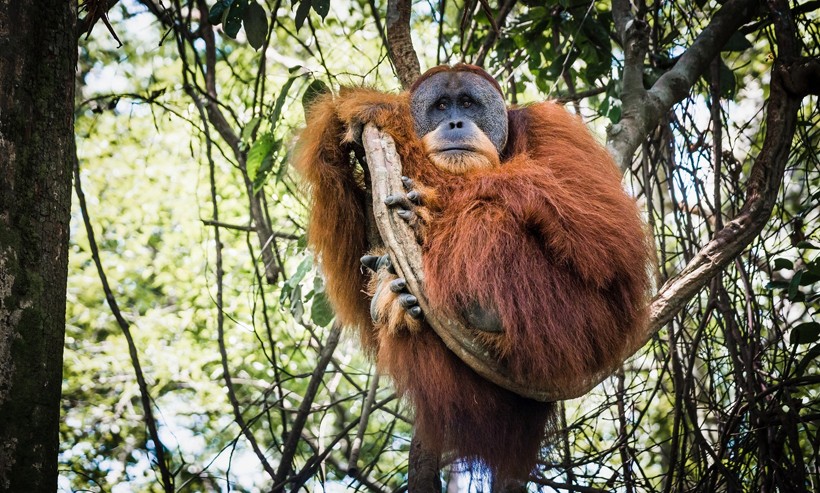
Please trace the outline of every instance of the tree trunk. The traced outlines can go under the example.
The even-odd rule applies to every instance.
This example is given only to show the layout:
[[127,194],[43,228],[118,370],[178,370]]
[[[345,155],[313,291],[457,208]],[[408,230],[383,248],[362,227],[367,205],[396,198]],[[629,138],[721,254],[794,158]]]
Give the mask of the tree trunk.
[[77,15],[76,0],[0,0],[0,491],[53,492],[57,487],[57,462],[65,314],[69,218],[70,214],[71,166],[75,151],[73,130],[74,76],[77,53],[75,28]]
[[442,488],[439,472],[440,468],[440,457],[436,454],[431,452],[424,447],[419,439],[414,435],[412,439],[409,455],[408,472],[408,493],[440,493]]

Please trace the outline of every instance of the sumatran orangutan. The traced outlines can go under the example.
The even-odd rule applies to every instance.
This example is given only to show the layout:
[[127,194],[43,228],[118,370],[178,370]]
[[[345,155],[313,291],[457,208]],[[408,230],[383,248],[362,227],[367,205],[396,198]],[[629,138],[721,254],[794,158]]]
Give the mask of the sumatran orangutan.
[[408,92],[395,95],[359,88],[345,88],[337,98],[326,94],[309,107],[306,129],[300,138],[295,165],[310,186],[312,197],[308,234],[327,280],[327,292],[340,322],[358,329],[365,348],[375,357],[379,369],[391,376],[398,391],[409,399],[415,409],[415,433],[426,449],[463,458],[500,478],[525,478],[533,469],[556,405],[527,399],[484,380],[449,351],[425,321],[417,301],[380,252],[360,258],[368,251],[366,195],[363,172],[351,155],[364,124],[371,123],[390,134],[396,141],[408,194],[386,199],[414,228],[422,245],[425,288],[433,310],[459,317],[515,376],[570,385],[617,361],[627,341],[645,323],[649,249],[637,207],[621,187],[620,174],[606,150],[592,136],[579,119],[552,102],[507,109],[499,84],[481,68],[468,65],[435,67],[421,76]]

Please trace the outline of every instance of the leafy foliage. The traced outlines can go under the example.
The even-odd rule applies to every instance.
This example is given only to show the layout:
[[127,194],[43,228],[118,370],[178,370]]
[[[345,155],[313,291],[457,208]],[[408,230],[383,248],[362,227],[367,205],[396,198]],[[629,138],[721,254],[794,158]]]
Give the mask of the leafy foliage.
[[[125,44],[121,49],[99,29],[81,46],[76,124],[82,177],[103,266],[134,333],[158,419],[161,446],[148,439],[134,371],[123,336],[106,305],[76,204],[73,211],[65,365],[60,489],[164,491],[156,477],[155,448],[165,446],[178,490],[269,490],[274,482],[252,445],[291,488],[390,491],[406,484],[411,419],[384,379],[376,382],[372,412],[361,431],[364,438],[356,474],[348,477],[352,447],[375,372],[352,338],[344,337],[328,359],[321,356],[332,344],[333,316],[325,296],[320,260],[305,251],[305,196],[286,163],[306,107],[318,96],[346,84],[365,84],[392,90],[397,87],[379,31],[384,25],[384,2],[293,1],[219,0],[210,2],[206,20],[171,6],[161,17],[135,3],[120,2],[109,14]],[[564,421],[530,487],[639,491],[808,490],[817,483],[820,342],[818,228],[820,120],[816,97],[805,102],[779,200],[763,233],[616,376],[580,401],[565,403]],[[768,18],[761,16],[728,40],[718,60],[718,82],[708,70],[648,136],[624,182],[644,207],[657,245],[659,282],[670,278],[740,210],[751,166],[761,149],[772,53],[777,51]],[[518,2],[506,17],[484,2],[446,2],[443,14],[418,3],[411,21],[422,64],[480,60],[501,82],[513,104],[560,97],[603,137],[607,126],[622,121],[623,53],[609,2]],[[642,79],[648,88],[672,68],[720,6],[720,2],[660,2],[644,13],[649,29]],[[796,15],[808,54],[817,55],[816,11]],[[482,489],[481,479],[462,477],[457,464],[446,471],[446,480]],[[721,128],[721,153],[714,148],[714,126]],[[225,33],[208,41],[200,29]]]

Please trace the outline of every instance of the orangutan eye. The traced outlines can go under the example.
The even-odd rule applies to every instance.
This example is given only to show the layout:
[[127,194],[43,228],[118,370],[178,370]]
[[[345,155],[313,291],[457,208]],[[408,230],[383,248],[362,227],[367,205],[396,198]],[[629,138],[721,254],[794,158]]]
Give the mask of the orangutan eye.
[[469,99],[465,99],[462,101],[462,105],[464,108],[468,108],[472,106],[473,102]]
[[447,102],[444,100],[439,100],[436,105],[436,108],[441,111],[443,111],[447,109]]

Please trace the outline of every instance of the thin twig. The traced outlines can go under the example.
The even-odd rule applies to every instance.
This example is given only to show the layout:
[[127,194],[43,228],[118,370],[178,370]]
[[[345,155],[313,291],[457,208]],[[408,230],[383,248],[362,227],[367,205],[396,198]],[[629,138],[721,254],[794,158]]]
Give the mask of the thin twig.
[[[211,220],[203,219],[200,221],[205,225],[218,227],[246,232],[256,232],[257,230],[255,227],[251,226],[238,225]],[[272,234],[273,237],[291,240],[297,240],[302,237],[298,234],[275,231]]]
[[[222,250],[223,246],[220,239],[220,228],[216,225],[214,232],[216,255],[216,277],[217,293],[216,297],[217,309],[217,336],[224,378],[235,420],[266,472],[272,477],[276,474],[261,449],[249,427],[244,420],[231,378],[231,373],[228,364],[228,359],[224,336],[223,283],[224,272],[222,264]],[[216,182],[216,167],[212,152],[213,145],[210,133],[209,116],[204,103],[194,92],[193,88],[188,82],[188,72],[183,69],[184,86],[186,91],[193,101],[198,111],[203,127],[205,142],[206,156],[209,166],[210,191],[212,204],[212,221],[219,224]],[[176,35],[177,42],[180,52],[184,52],[182,36]]]
[[355,478],[359,472],[358,461],[365,432],[366,432],[370,414],[377,393],[379,388],[379,373],[374,370],[371,380],[369,388],[362,408],[359,426],[356,436],[352,444],[348,464],[348,475]]
[[333,353],[339,342],[342,328],[340,324],[334,323],[322,349],[308,385],[292,424],[291,429],[283,449],[278,469],[274,477],[274,485],[283,483],[292,469],[292,464],[301,435],[303,429],[311,412],[311,407],[318,392],[326,370],[331,360]]
[[491,18],[495,26],[488,36],[486,36],[484,42],[480,48],[474,63],[479,66],[483,66],[486,57],[489,53],[491,48],[495,45],[505,24],[509,14],[516,3],[516,0],[504,0],[500,7],[497,15],[494,20]]
[[140,363],[137,348],[130,330],[130,324],[126,321],[119,308],[108,281],[102,265],[82,186],[79,164],[79,159],[75,154],[74,161],[74,185],[87,235],[91,252],[105,295],[107,303],[124,335],[128,346],[129,354],[138,384],[145,420],[151,439],[154,443],[154,452],[156,456],[156,463],[160,470],[162,486],[166,493],[175,492],[173,476],[170,472],[165,454],[165,446],[159,437],[157,423],[153,413],[150,394]]

